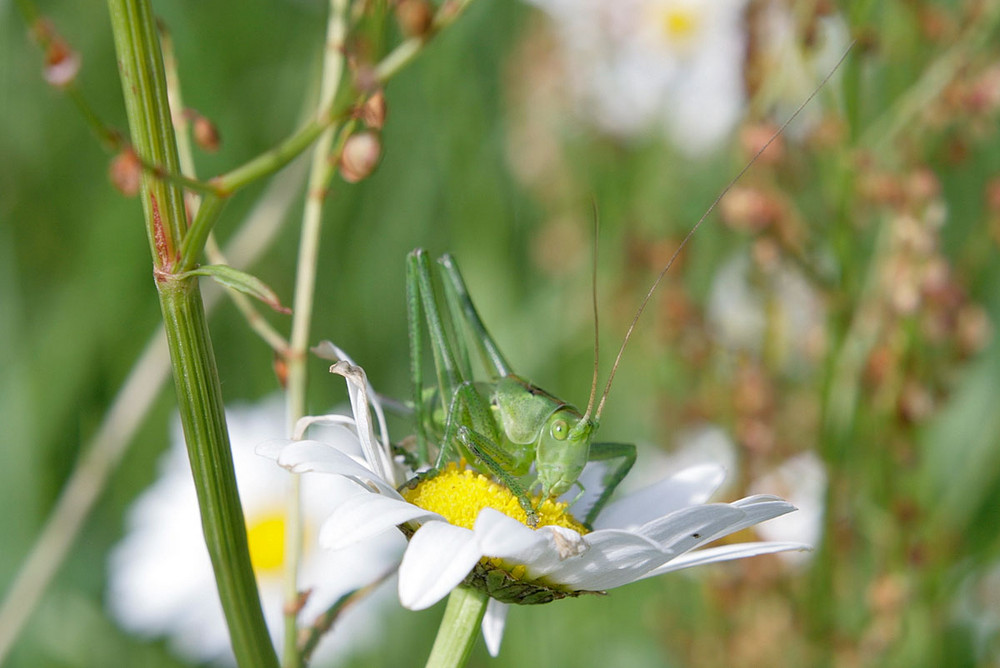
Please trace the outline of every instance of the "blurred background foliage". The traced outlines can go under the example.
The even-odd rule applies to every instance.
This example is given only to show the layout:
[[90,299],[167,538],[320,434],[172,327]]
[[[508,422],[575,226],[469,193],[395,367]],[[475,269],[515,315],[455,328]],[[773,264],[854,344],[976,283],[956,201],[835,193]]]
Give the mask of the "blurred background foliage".
[[[646,581],[604,596],[512,611],[501,656],[492,661],[477,647],[470,665],[635,666],[986,666],[1000,663],[1000,419],[1000,352],[992,335],[1000,317],[1000,133],[1000,70],[995,1],[891,1],[796,4],[797,43],[806,50],[817,16],[839,12],[858,43],[841,69],[815,100],[810,123],[783,137],[709,218],[660,287],[626,354],[602,424],[601,437],[640,443],[640,473],[680,446],[678,434],[707,422],[723,427],[736,445],[731,499],[744,495],[757,477],[797,454],[812,452],[822,462],[827,481],[820,546],[805,564],[767,557]],[[352,353],[382,393],[409,397],[403,258],[414,246],[457,255],[485,321],[519,372],[568,401],[585,404],[592,366],[591,202],[600,213],[598,286],[604,374],[639,300],[678,242],[780,121],[763,92],[771,75],[759,34],[751,33],[744,70],[750,102],[739,128],[708,157],[693,159],[654,133],[624,138],[601,133],[581,119],[551,77],[556,43],[545,15],[526,4],[479,1],[388,87],[383,160],[374,176],[353,187],[338,182],[328,199],[312,338],[330,338]],[[4,434],[0,472],[0,584],[12,580],[86,443],[159,319],[138,202],[119,195],[104,176],[109,160],[72,105],[41,77],[41,57],[12,3],[0,2],[0,414]],[[240,3],[155,3],[174,40],[187,102],[222,131],[221,150],[197,156],[200,175],[217,174],[269,148],[295,127],[317,74],[326,8],[319,0],[250,0]],[[123,513],[155,475],[175,398],[165,388],[7,662],[10,666],[185,665],[162,641],[129,637],[104,610],[106,554],[123,533]],[[764,302],[785,309],[767,277],[795,266],[821,311],[820,332],[780,331],[785,319],[770,310],[763,340],[741,348],[721,336],[709,306],[720,271],[736,253],[748,259]],[[44,3],[39,7],[83,58],[78,85],[107,123],[126,127],[107,14],[93,3]],[[261,397],[277,390],[270,352],[226,302],[211,319],[226,402]],[[379,631],[388,639],[351,665],[421,665],[441,609],[386,613]],[[250,269],[290,302],[298,237],[296,205],[272,248]],[[311,368],[309,408],[319,412],[344,398],[318,360]],[[226,240],[262,189],[256,187],[232,200],[216,230]],[[745,18],[749,25],[765,3],[751,0]],[[287,318],[265,314],[284,332]],[[398,39],[392,26],[379,38]]]

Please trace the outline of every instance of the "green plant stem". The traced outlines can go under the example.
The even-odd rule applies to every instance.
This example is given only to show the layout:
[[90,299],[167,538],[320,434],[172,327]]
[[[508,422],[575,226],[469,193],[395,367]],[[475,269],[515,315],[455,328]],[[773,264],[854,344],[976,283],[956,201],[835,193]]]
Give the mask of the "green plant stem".
[[[167,378],[171,366],[162,325],[155,331],[118,392],[93,436],[82,449],[83,453],[64,486],[44,526],[4,595],[0,610],[0,665],[2,665],[14,642],[70,550],[112,474],[117,467]],[[304,179],[303,165],[298,164],[274,180],[224,251],[239,265],[252,264],[271,244]],[[205,307],[209,313],[221,300],[221,288],[206,294]]]
[[[336,126],[330,126],[321,134],[313,152],[303,216],[295,285],[292,327],[286,359],[288,372],[286,402],[287,430],[292,436],[297,422],[306,412],[307,365],[306,360],[313,307],[323,208],[327,188],[333,174],[330,153]],[[288,495],[286,517],[285,604],[283,665],[287,668],[297,668],[303,664],[298,646],[297,603],[299,598],[298,581],[302,547],[301,477],[292,474]],[[344,62],[343,53],[347,30],[346,16],[348,0],[330,0],[328,22],[320,89],[319,105],[326,108],[332,105],[341,82]]]
[[479,590],[460,586],[451,591],[441,624],[430,655],[426,664],[427,668],[454,668],[464,665],[478,634],[489,596]]
[[228,199],[211,194],[202,198],[189,231],[185,237],[183,242],[177,267],[178,272],[188,271],[196,267],[200,259],[208,238]]
[[[247,545],[245,522],[237,490],[219,382],[198,282],[195,278],[179,279],[173,274],[186,229],[186,216],[182,190],[174,184],[145,175],[141,195],[181,417],[201,513],[203,529],[237,662],[240,666],[270,668],[279,665],[264,620]],[[142,160],[162,166],[172,173],[179,173],[179,161],[167,98],[164,68],[150,0],[109,0],[108,3],[133,147]]]

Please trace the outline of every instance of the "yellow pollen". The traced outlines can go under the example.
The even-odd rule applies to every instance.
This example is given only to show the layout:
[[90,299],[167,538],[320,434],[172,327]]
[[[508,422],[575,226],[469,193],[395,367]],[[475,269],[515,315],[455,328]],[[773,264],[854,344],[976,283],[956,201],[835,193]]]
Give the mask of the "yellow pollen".
[[697,29],[697,18],[693,12],[687,9],[675,7],[665,11],[662,18],[662,25],[666,35],[670,40],[685,41],[690,39]]
[[[510,490],[478,472],[452,463],[432,478],[420,482],[414,487],[403,491],[404,498],[409,502],[426,510],[438,513],[452,524],[472,529],[476,518],[483,508],[493,508],[522,523],[527,524],[527,515],[516,497]],[[571,529],[583,535],[588,530],[567,512],[568,504],[547,499],[538,505],[538,496],[531,499],[538,512],[538,527],[552,525]]]
[[252,567],[257,574],[278,570],[283,566],[285,554],[285,518],[282,514],[272,513],[257,518],[247,526],[247,536]]

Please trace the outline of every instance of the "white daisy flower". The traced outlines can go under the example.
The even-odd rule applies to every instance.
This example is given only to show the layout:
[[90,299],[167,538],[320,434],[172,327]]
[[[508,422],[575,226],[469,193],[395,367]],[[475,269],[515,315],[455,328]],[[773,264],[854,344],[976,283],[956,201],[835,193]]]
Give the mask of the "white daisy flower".
[[[461,584],[485,590],[491,597],[482,626],[490,653],[498,653],[508,603],[540,603],[597,592],[690,566],[809,547],[798,542],[759,542],[734,544],[698,549],[712,541],[794,510],[794,506],[772,495],[751,496],[732,503],[705,503],[725,478],[722,468],[712,465],[694,466],[605,507],[590,530],[572,517],[570,503],[548,500],[539,505],[537,529],[528,528],[526,514],[514,494],[485,476],[452,463],[436,474],[416,478],[397,492],[395,475],[384,469],[385,453],[365,466],[329,444],[314,440],[269,444],[262,450],[292,472],[328,473],[354,481],[365,491],[342,502],[323,524],[319,538],[321,545],[335,550],[358,544],[398,526],[411,537],[399,568],[399,598],[405,607],[416,610],[432,606]],[[358,424],[368,420],[367,385],[363,369],[340,361],[331,369],[347,379]],[[598,488],[576,504],[592,502]],[[359,428],[362,440],[374,438]]]
[[566,74],[579,111],[609,133],[629,137],[658,127],[682,150],[693,155],[711,150],[726,138],[743,114],[746,93],[742,74],[747,36],[742,13],[747,0],[530,0],[550,15],[564,52]]
[[[163,455],[159,479],[136,500],[128,515],[126,535],[110,554],[107,605],[120,624],[129,631],[148,637],[166,636],[175,652],[191,660],[234,664],[228,632],[216,588],[209,556],[203,540],[198,504],[180,426],[175,424],[171,448]],[[283,401],[277,396],[259,403],[236,407],[227,412],[235,470],[248,531],[251,559],[257,579],[267,624],[276,642],[280,642],[283,623],[286,495],[289,476],[252,450],[263,438],[285,434]],[[313,590],[299,618],[308,624],[342,595],[372,582],[395,566],[405,540],[389,534],[367,545],[367,550],[332,552],[316,549],[315,543],[321,521],[358,489],[353,484],[327,477],[303,476],[302,493],[305,546],[300,573],[303,590]],[[329,640],[320,645],[316,661],[363,646],[374,639],[373,609],[362,606],[340,619]],[[323,437],[345,452],[361,452],[357,435],[343,427],[324,428]]]

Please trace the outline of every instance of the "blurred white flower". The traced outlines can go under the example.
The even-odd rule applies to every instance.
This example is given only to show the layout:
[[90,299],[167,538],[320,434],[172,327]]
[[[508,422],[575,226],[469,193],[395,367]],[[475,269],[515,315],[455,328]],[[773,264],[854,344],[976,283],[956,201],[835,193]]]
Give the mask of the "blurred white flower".
[[710,151],[726,138],[743,114],[746,98],[743,73],[747,37],[743,13],[745,0],[530,0],[549,14],[562,46],[565,75],[579,113],[610,134],[628,136],[658,129],[687,154],[695,155]]
[[795,368],[817,359],[823,348],[826,311],[822,299],[802,273],[787,262],[779,262],[765,272],[752,263],[748,254],[742,252],[724,263],[713,280],[708,299],[707,318],[710,329],[721,345],[735,352],[747,353],[759,357],[769,353],[779,368]]
[[[327,473],[354,481],[364,491],[340,504],[320,529],[320,544],[335,550],[356,545],[404,524],[413,533],[399,568],[399,597],[404,606],[415,610],[430,607],[463,583],[486,590],[492,596],[483,621],[484,638],[491,653],[498,653],[508,603],[543,603],[565,597],[600,591],[691,566],[789,550],[809,549],[800,542],[761,542],[732,544],[698,549],[722,537],[794,510],[792,505],[772,495],[751,496],[732,503],[706,503],[725,477],[722,468],[711,464],[691,467],[607,506],[594,520],[594,530],[589,532],[568,513],[570,504],[545,501],[538,507],[538,529],[527,527],[525,512],[511,492],[480,474],[453,464],[398,493],[392,471],[384,471],[384,455],[363,465],[333,446],[316,440],[274,442],[259,449],[293,472]],[[357,423],[368,420],[364,370],[341,362],[331,369],[347,377]],[[580,504],[592,503],[600,489],[590,489]],[[363,441],[367,430],[358,429]]]
[[[126,535],[110,555],[107,605],[120,624],[129,631],[151,637],[167,636],[173,649],[188,659],[234,664],[230,642],[203,536],[195,492],[180,425],[175,423],[171,448],[162,456],[159,479],[138,498],[128,514]],[[264,439],[284,436],[284,407],[280,396],[255,404],[235,407],[227,412],[236,476],[246,520],[251,557],[257,578],[267,624],[276,642],[280,644],[283,602],[284,534],[289,476],[269,460],[256,455],[253,448]],[[401,536],[387,535],[359,550],[332,553],[315,548],[319,524],[343,500],[358,491],[347,481],[306,475],[301,479],[305,544],[300,578],[301,590],[313,590],[299,618],[307,624],[342,595],[370,583],[394,566],[405,542]],[[361,605],[346,613],[319,647],[317,661],[369,644],[375,638],[374,609]],[[346,452],[360,453],[357,435],[345,427],[324,427],[321,435]]]
[[[797,512],[777,519],[760,526],[757,530],[761,537],[771,541],[801,540],[817,548],[822,538],[827,478],[825,466],[815,453],[808,451],[792,456],[768,473],[756,479],[749,487],[749,493],[758,494],[765,490],[780,495],[796,506]],[[782,558],[791,563],[800,563],[810,559],[811,553],[782,553]]]
[[1000,581],[1000,561],[977,568],[970,564],[963,565],[972,572],[964,578],[956,589],[952,602],[952,616],[961,624],[969,629],[977,658],[981,666],[996,666],[1000,660]]
[[[771,0],[763,4],[758,17],[759,68],[765,73],[755,99],[763,109],[770,111],[778,123],[786,120],[834,69],[850,43],[850,34],[846,22],[840,14],[835,13],[814,17],[808,40],[804,34],[804,27],[797,25],[797,11],[802,6],[781,0]],[[815,126],[822,114],[822,107],[811,103],[786,130],[791,137],[799,138]],[[834,84],[826,87],[830,95],[836,94],[840,87]]]

